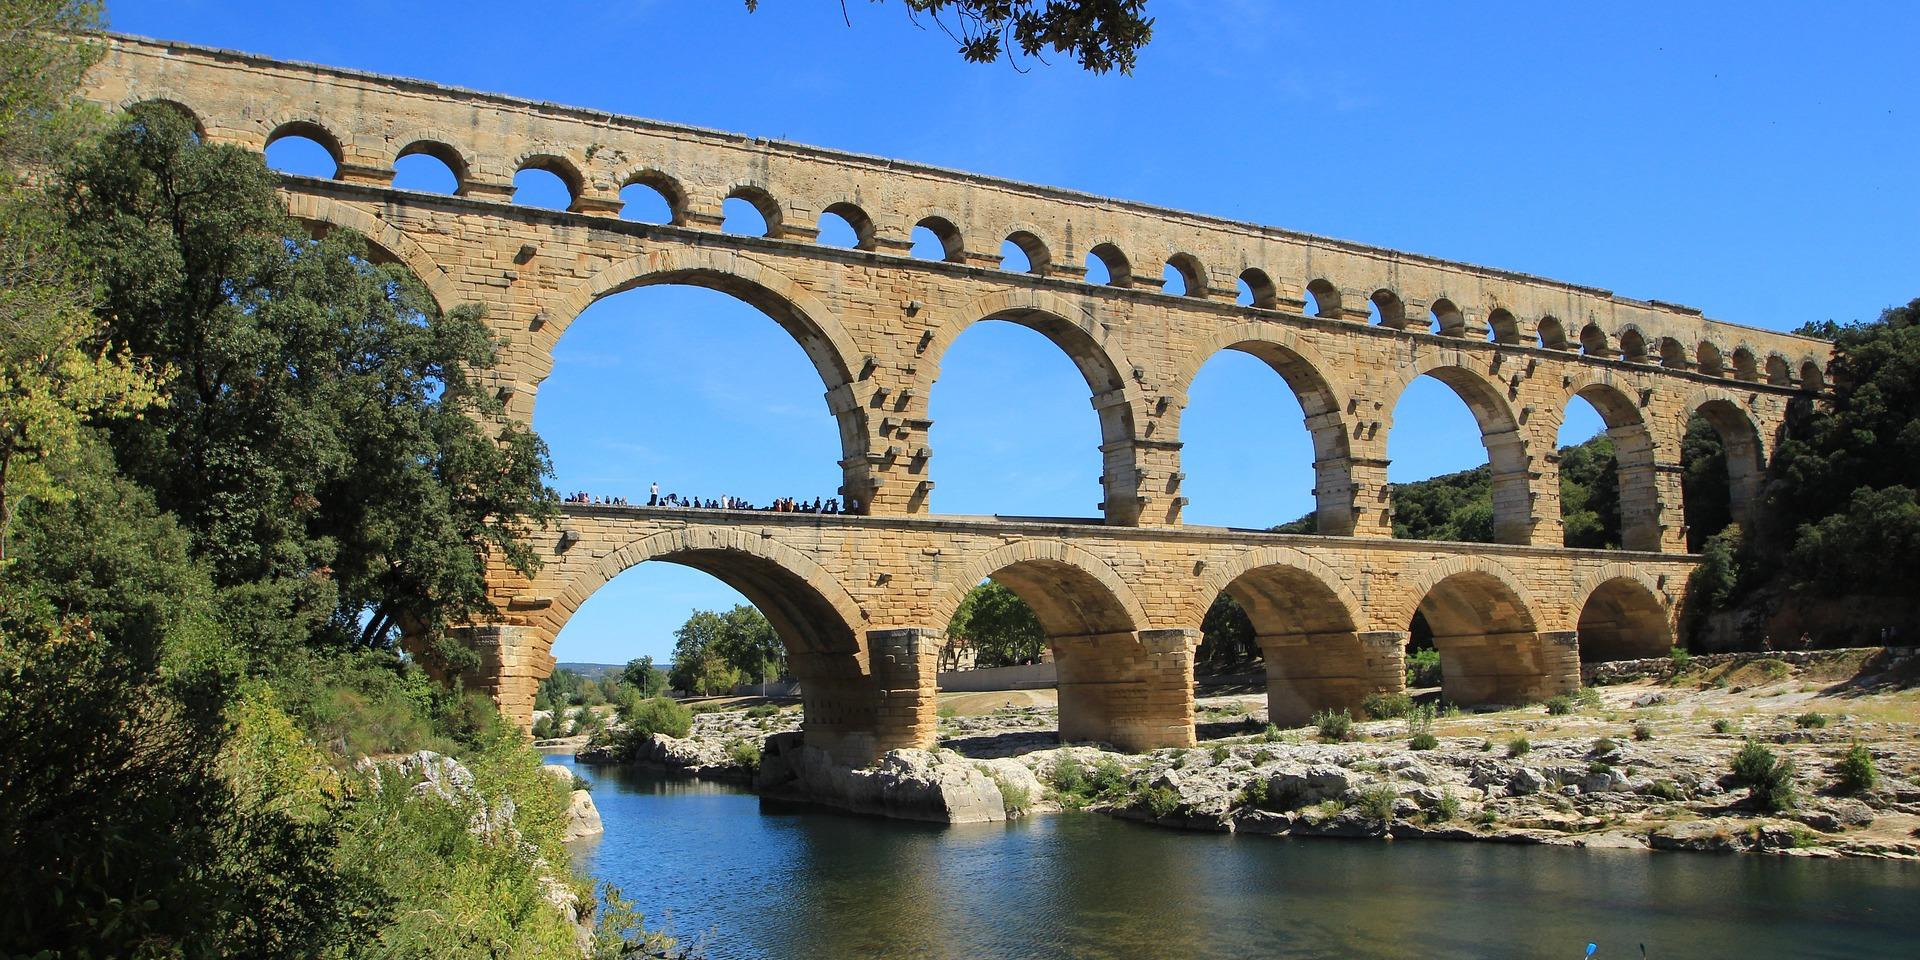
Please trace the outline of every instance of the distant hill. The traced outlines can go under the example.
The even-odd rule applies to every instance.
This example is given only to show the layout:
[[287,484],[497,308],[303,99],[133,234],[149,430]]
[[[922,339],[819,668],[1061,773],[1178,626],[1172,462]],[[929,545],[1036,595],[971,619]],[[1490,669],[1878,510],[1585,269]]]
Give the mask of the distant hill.
[[610,664],[571,662],[561,662],[556,664],[557,669],[564,669],[581,675],[587,678],[596,680],[608,674],[617,674],[625,669],[625,664]]

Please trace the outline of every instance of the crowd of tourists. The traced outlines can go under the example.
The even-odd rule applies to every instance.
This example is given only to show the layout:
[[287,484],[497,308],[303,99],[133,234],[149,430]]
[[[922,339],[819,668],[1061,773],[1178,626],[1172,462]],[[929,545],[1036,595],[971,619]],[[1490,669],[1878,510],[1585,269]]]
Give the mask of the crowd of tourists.
[[[649,498],[644,506],[715,510],[745,510],[771,512],[838,515],[860,513],[860,502],[848,497],[844,504],[839,498],[777,498],[766,506],[757,505],[742,498],[729,495],[713,498],[688,497],[675,493],[661,494],[658,482],[650,485]],[[582,491],[565,496],[564,502],[571,504],[624,507],[635,506],[626,497],[598,495]]]

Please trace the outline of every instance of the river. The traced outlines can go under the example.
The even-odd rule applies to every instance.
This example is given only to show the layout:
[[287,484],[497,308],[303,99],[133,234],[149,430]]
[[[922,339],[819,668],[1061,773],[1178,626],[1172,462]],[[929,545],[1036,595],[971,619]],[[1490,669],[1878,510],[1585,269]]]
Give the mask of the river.
[[1671,958],[1855,958],[1920,956],[1920,866],[1904,863],[1530,847],[1474,843],[1295,840],[1170,831],[1089,814],[1042,816],[1004,824],[939,827],[769,804],[735,787],[665,778],[629,769],[585,767],[556,755],[590,782],[607,832],[575,849],[584,869],[621,887],[654,926],[669,912],[683,940],[706,932],[709,956],[719,960],[947,960],[1053,960],[1057,958],[1579,958],[1590,940],[1601,945],[1596,958]]

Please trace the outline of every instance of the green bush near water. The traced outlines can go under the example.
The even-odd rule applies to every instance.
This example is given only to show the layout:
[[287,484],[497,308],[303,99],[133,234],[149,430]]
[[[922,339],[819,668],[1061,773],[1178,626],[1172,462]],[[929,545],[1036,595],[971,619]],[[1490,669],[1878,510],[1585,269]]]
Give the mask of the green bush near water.
[[1748,787],[1752,798],[1761,809],[1771,812],[1776,812],[1792,808],[1797,803],[1792,779],[1796,768],[1790,759],[1780,759],[1756,740],[1748,739],[1732,759],[1731,768],[1736,781]]
[[762,748],[759,743],[746,739],[739,739],[729,743],[726,749],[726,756],[733,763],[749,771],[758,771],[762,756]]
[[1399,794],[1390,786],[1382,784],[1366,788],[1360,792],[1355,806],[1366,814],[1369,819],[1384,824],[1391,823],[1394,818],[1394,808]]

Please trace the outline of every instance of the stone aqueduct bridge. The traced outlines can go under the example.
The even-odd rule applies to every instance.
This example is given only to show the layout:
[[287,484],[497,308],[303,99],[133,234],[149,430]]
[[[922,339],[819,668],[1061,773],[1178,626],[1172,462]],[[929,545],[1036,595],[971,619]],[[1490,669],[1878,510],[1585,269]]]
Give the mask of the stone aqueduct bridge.
[[[693,284],[726,292],[761,309],[796,339],[818,370],[842,446],[843,493],[868,505],[866,518],[572,508],[541,545],[548,562],[533,582],[496,575],[500,620],[471,629],[487,656],[480,683],[524,722],[554,635],[582,600],[625,567],[654,558],[702,568],[741,590],[776,622],[806,691],[808,737],[853,761],[933,736],[933,673],[944,628],[961,593],[985,576],[1007,583],[1039,611],[1060,663],[1063,735],[1141,747],[1192,741],[1191,655],[1205,606],[1224,588],[1247,606],[1268,656],[1276,715],[1292,716],[1402,685],[1402,647],[1415,609],[1435,628],[1450,698],[1465,702],[1533,697],[1576,684],[1578,658],[1666,648],[1688,570],[1679,478],[1680,442],[1690,415],[1704,414],[1726,441],[1736,513],[1748,510],[1790,398],[1823,389],[1826,343],[1706,319],[1693,309],[1571,284],[1173,210],[865,156],[188,45],[117,36],[89,78],[90,97],[117,109],[159,101],[191,115],[205,140],[260,149],[286,135],[312,138],[334,155],[335,179],[284,178],[290,211],[319,228],[348,227],[418,275],[442,305],[482,303],[502,345],[497,385],[510,417],[528,422],[566,327],[596,299],[645,284]],[[1098,417],[1103,520],[1025,522],[932,515],[939,463],[928,443],[928,404],[946,347],[972,323],[1005,319],[1038,330],[1077,364]],[[1315,447],[1318,538],[1183,527],[1180,422],[1189,383],[1211,355],[1231,348],[1264,360],[1298,397]],[[1421,374],[1446,382],[1476,415],[1493,472],[1497,546],[1393,542],[1385,458],[1395,399]],[[1562,550],[1555,439],[1574,397],[1594,403],[1617,446],[1626,552]],[[392,189],[394,160],[416,153],[443,160],[459,182],[453,196]],[[513,175],[529,166],[557,173],[573,196],[566,212],[512,205]],[[659,191],[672,211],[665,225],[621,220],[621,189],[637,182]],[[721,233],[722,202],[747,199],[767,222],[765,237]],[[818,243],[818,222],[840,216],[858,237],[852,250]],[[945,247],[939,261],[909,255],[913,229],[927,227]],[[1029,270],[1004,270],[999,253],[1008,240],[1025,252]],[[1250,443],[1274,423],[1274,411],[1247,409]],[[1110,283],[1088,283],[1081,266],[1090,256],[1104,262]]]

